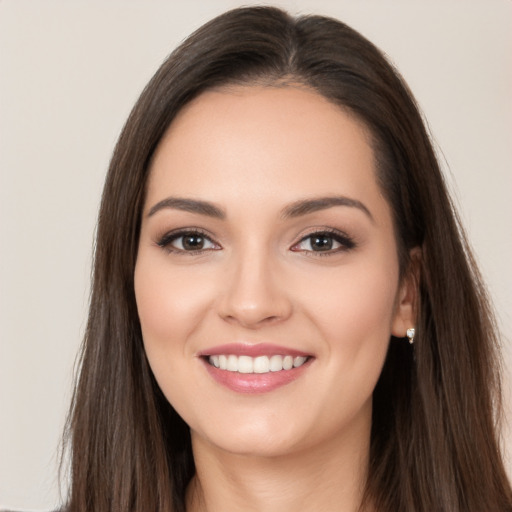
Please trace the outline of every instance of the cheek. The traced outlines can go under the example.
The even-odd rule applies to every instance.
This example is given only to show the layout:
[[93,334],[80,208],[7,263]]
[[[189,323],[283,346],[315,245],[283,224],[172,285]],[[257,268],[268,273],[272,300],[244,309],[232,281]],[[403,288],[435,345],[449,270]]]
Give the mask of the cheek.
[[316,284],[306,296],[305,289],[301,295],[304,299],[302,306],[319,330],[327,353],[329,372],[338,376],[336,380],[341,391],[350,389],[365,396],[370,394],[380,374],[389,343],[395,307],[395,302],[398,283],[398,266],[391,262],[388,266],[384,260],[370,264],[364,263],[336,268],[325,275],[317,275]]
[[373,336],[375,332],[384,333],[389,338],[392,319],[395,306],[395,299],[397,290],[398,274],[392,266],[386,271],[368,266],[361,265],[360,271],[354,267],[343,269],[337,269],[317,280],[313,289],[308,294],[303,293],[305,305],[330,334],[347,337],[352,333],[358,332],[362,335]]
[[195,347],[189,342],[209,307],[211,292],[197,279],[190,280],[190,273],[183,267],[171,267],[164,257],[142,252],[137,262],[134,278],[136,300],[145,351],[152,371],[162,391],[170,403],[187,418],[190,412],[190,404],[194,403],[193,385],[186,384],[194,381],[197,377],[194,373],[197,369],[183,364],[183,360],[193,360]]
[[185,340],[201,322],[202,317],[208,310],[211,299],[211,288],[215,286],[213,281],[204,279],[196,275],[192,280],[186,267],[171,267],[165,259],[161,257],[142,256],[137,263],[134,276],[136,301],[145,345],[147,350],[160,347],[175,350],[182,350],[186,348],[179,340]]
[[[392,265],[384,272],[382,266],[361,265],[360,269],[354,265],[348,272],[338,268],[317,290],[322,289],[322,293],[310,294],[309,310],[325,342],[324,346],[327,352],[325,374],[330,377],[328,389],[334,396],[331,412],[337,408],[342,419],[357,415],[362,405],[368,403],[381,373],[389,344],[398,279],[398,270]],[[340,401],[344,404],[344,408],[339,408]]]

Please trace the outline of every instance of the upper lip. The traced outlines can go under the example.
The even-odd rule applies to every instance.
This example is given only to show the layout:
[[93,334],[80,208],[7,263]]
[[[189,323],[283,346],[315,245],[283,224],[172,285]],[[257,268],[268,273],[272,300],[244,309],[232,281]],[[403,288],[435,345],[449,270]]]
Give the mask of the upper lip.
[[289,355],[296,357],[300,356],[305,357],[311,356],[311,354],[299,350],[273,344],[263,343],[256,344],[242,343],[233,343],[229,344],[218,345],[199,352],[198,356],[203,357],[215,355],[231,355],[256,357],[260,356]]

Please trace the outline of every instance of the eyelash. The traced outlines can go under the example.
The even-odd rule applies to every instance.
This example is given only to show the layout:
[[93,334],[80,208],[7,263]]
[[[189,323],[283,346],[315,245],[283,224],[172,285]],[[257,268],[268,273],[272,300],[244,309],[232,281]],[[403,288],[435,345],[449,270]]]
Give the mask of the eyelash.
[[[333,229],[321,229],[310,233],[304,236],[290,248],[291,251],[308,253],[315,256],[323,257],[351,250],[356,248],[356,244],[352,238],[343,232]],[[197,228],[189,228],[170,232],[165,234],[158,240],[157,245],[170,253],[188,254],[192,256],[199,255],[212,250],[218,250],[222,248],[218,243],[214,242],[210,236],[202,230]],[[196,250],[189,250],[173,247],[172,243],[187,236],[194,237],[201,237],[206,241],[216,247],[203,248]],[[312,240],[315,236],[316,238],[324,237],[332,240],[341,246],[337,248],[317,251],[304,249],[298,249],[297,247],[308,240]]]
[[[323,257],[333,255],[342,252],[346,252],[355,248],[356,248],[356,243],[350,236],[338,230],[332,229],[322,229],[320,230],[311,232],[304,236],[295,244],[291,248],[292,251],[297,252],[304,252],[316,257]],[[319,238],[324,237],[332,240],[340,245],[340,247],[323,251],[319,251],[300,249],[296,249],[299,245],[308,240],[312,240],[315,237]]]
[[[158,240],[157,245],[170,253],[174,253],[185,254],[193,256],[201,254],[207,251],[221,249],[220,245],[213,241],[211,237],[207,233],[200,229],[196,228],[190,228],[186,229],[181,229],[177,231],[172,231],[164,235]],[[194,250],[187,250],[174,247],[171,244],[181,238],[187,237],[185,236],[192,236],[201,237],[206,241],[216,246],[215,248],[210,248]]]

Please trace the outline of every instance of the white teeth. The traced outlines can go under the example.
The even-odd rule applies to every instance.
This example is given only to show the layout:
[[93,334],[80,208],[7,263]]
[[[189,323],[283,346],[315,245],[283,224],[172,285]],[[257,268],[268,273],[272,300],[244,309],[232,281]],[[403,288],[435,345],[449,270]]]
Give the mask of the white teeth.
[[235,355],[229,355],[227,358],[227,370],[230,371],[234,372],[238,371],[238,357]]
[[209,357],[209,363],[214,366],[223,370],[248,374],[256,373],[260,374],[285,370],[289,370],[300,367],[306,362],[308,358],[304,356],[298,356],[294,357],[290,355],[283,356],[279,355],[267,356],[260,356],[253,358],[249,356],[238,356],[232,355],[214,355]]
[[298,367],[302,365],[306,361],[307,357],[298,356],[294,358],[293,365],[294,367]]
[[270,370],[270,361],[268,356],[260,356],[253,359],[253,369],[254,373],[268,373]]
[[240,356],[238,359],[238,372],[243,373],[253,373],[253,360],[251,357],[247,356]]
[[277,371],[281,371],[283,368],[283,357],[279,355],[273,355],[275,356],[271,356],[269,363],[269,369],[274,372]]
[[283,369],[286,370],[290,370],[292,367],[293,369],[293,363],[294,361],[292,356],[288,355],[284,357],[283,362]]

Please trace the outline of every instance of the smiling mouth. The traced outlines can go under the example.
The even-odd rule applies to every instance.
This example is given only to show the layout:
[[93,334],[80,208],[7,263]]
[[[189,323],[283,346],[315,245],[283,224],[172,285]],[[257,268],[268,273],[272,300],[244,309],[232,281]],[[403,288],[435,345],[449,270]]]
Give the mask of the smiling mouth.
[[225,370],[231,372],[237,372],[243,374],[264,374],[272,372],[288,371],[302,366],[310,358],[306,356],[278,355],[253,357],[245,355],[222,354],[220,355],[211,355],[206,358],[207,362],[212,366],[221,370]]

